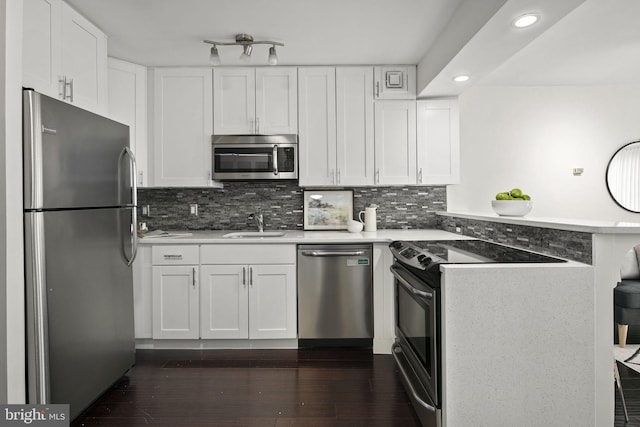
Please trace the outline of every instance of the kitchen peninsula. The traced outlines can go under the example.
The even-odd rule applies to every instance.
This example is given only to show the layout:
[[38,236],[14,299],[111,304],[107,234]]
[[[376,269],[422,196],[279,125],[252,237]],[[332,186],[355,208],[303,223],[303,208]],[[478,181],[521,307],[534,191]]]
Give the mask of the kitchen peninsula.
[[[565,256],[593,265],[594,297],[594,309],[595,375],[596,387],[595,391],[596,425],[609,425],[614,413],[614,390],[611,386],[611,363],[613,355],[613,294],[612,290],[620,279],[620,269],[625,253],[640,242],[640,223],[587,220],[574,220],[563,218],[538,218],[534,216],[518,217],[502,217],[491,213],[441,212],[437,214],[443,218],[442,229],[455,231],[458,227],[466,235],[513,245],[540,252],[553,253],[563,249],[580,248],[571,255],[565,252]],[[568,239],[561,245],[558,239]]]

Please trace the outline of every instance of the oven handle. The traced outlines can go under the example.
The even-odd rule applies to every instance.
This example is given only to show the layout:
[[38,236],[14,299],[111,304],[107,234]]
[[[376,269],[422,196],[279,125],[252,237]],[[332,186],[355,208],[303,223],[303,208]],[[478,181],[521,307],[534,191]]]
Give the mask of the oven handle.
[[396,342],[392,346],[392,354],[395,360],[396,364],[408,387],[411,394],[417,403],[429,411],[433,412],[437,411],[435,407],[430,405],[421,398],[416,391],[409,376],[403,366],[401,361],[399,359],[397,353],[402,353],[402,349]]
[[391,266],[390,269],[392,273],[401,285],[407,290],[411,292],[415,295],[428,299],[433,299],[433,293],[419,290],[414,287],[405,279],[401,276],[396,267]]

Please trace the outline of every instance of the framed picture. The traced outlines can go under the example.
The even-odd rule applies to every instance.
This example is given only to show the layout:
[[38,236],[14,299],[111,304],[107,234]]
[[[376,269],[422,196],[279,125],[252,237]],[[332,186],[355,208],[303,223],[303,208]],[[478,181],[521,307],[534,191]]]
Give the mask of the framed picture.
[[317,190],[304,190],[304,230],[340,230],[347,229],[348,221],[353,219],[353,191]]

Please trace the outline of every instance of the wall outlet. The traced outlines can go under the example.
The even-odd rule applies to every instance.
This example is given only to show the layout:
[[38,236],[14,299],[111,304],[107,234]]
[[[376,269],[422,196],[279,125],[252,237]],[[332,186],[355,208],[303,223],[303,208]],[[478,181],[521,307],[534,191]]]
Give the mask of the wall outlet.
[[198,204],[190,204],[190,208],[189,209],[190,215],[197,216],[198,216]]
[[143,217],[144,216],[150,216],[150,205],[143,205],[141,209]]
[[461,227],[456,227],[455,229],[456,233],[461,233]]

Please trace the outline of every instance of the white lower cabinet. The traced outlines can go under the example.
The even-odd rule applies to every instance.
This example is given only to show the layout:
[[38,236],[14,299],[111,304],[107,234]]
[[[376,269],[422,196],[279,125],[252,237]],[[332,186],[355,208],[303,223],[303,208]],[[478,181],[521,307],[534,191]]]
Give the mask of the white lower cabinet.
[[288,339],[297,337],[296,294],[296,265],[203,265],[201,270],[200,320],[201,328],[201,338],[220,339]]
[[197,339],[199,335],[198,294],[198,288],[197,284],[198,266],[152,266],[152,278],[154,286],[153,293],[153,339]]
[[154,245],[151,251],[152,275],[152,339],[197,339],[199,335],[199,270],[198,261],[199,247],[195,245]]
[[[200,254],[201,266],[200,321],[201,338],[220,339],[295,339],[297,335],[297,319],[296,250],[294,244],[280,245],[237,245],[202,245]],[[239,259],[250,263],[244,264],[235,264]]]
[[[135,306],[139,312],[136,317],[136,338],[169,339],[297,339],[297,313],[296,248],[295,244],[273,245],[212,244],[208,245],[155,245],[142,251],[136,267],[134,290]],[[237,264],[238,260],[247,261],[251,264]]]

